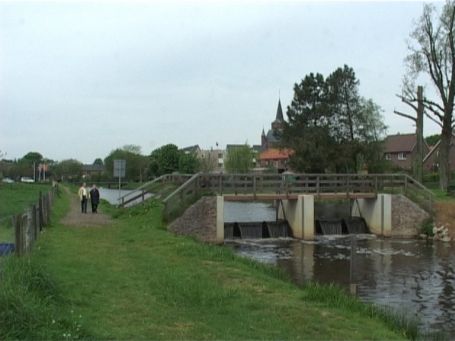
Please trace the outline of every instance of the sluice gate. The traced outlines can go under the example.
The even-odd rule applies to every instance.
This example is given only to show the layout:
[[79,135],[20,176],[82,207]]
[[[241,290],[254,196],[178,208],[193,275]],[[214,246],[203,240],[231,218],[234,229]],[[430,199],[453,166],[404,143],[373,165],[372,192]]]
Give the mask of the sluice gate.
[[267,222],[244,222],[224,223],[224,239],[250,239],[273,238],[287,238],[292,237],[292,233],[289,224],[285,221],[277,221]]
[[365,221],[362,217],[350,217],[342,219],[316,219],[316,230],[317,234],[328,235],[353,234],[365,234],[370,233],[367,225]]

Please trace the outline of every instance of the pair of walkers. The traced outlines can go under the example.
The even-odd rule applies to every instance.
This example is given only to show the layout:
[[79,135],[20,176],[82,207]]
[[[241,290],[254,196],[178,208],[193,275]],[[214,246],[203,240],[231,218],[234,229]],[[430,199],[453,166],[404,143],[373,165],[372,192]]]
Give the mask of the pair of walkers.
[[87,213],[87,205],[89,198],[91,202],[92,212],[93,213],[97,213],[97,209],[99,202],[100,196],[99,191],[94,183],[91,188],[89,192],[87,188],[86,187],[86,183],[83,183],[81,187],[79,189],[78,193],[81,203],[81,209],[82,213]]

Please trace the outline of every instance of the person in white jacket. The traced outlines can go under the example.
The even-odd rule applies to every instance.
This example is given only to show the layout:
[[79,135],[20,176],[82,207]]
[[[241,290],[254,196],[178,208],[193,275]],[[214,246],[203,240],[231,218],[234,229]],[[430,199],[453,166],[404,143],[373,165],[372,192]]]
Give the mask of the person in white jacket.
[[82,213],[87,213],[87,204],[89,197],[89,193],[86,187],[86,183],[83,183],[81,187],[79,189],[78,193],[81,203],[81,209]]

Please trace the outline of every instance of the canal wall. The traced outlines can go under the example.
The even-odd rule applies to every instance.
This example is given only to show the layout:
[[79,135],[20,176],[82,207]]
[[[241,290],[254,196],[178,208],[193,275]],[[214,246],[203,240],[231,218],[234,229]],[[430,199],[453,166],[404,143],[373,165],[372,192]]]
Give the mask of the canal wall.
[[201,241],[214,243],[216,242],[217,212],[217,197],[202,197],[185,211],[182,216],[173,221],[169,226],[168,229],[173,232],[180,235],[192,236]]

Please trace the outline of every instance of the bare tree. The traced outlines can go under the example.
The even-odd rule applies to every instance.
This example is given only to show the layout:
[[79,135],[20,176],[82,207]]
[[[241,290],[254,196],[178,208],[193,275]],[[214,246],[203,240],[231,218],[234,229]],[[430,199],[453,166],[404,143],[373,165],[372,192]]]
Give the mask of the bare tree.
[[[398,115],[409,119],[415,122],[416,128],[416,149],[417,151],[415,157],[413,158],[412,169],[413,177],[422,183],[423,177],[423,148],[424,144],[423,129],[424,103],[423,102],[423,87],[418,85],[417,90],[417,98],[416,98],[408,93],[407,96],[403,95],[398,97],[406,104],[412,108],[416,113],[416,117],[394,110],[394,113]],[[417,101],[417,106],[413,103]]]
[[411,40],[409,46],[410,53],[406,59],[409,69],[409,74],[413,79],[422,74],[428,76],[439,98],[435,101],[425,98],[423,100],[427,115],[441,126],[441,140],[439,154],[439,172],[441,189],[446,190],[450,180],[449,155],[450,145],[454,124],[453,111],[455,92],[455,52],[454,27],[455,5],[454,1],[447,1],[438,18],[436,8],[430,4],[424,5],[423,13],[411,35]]

